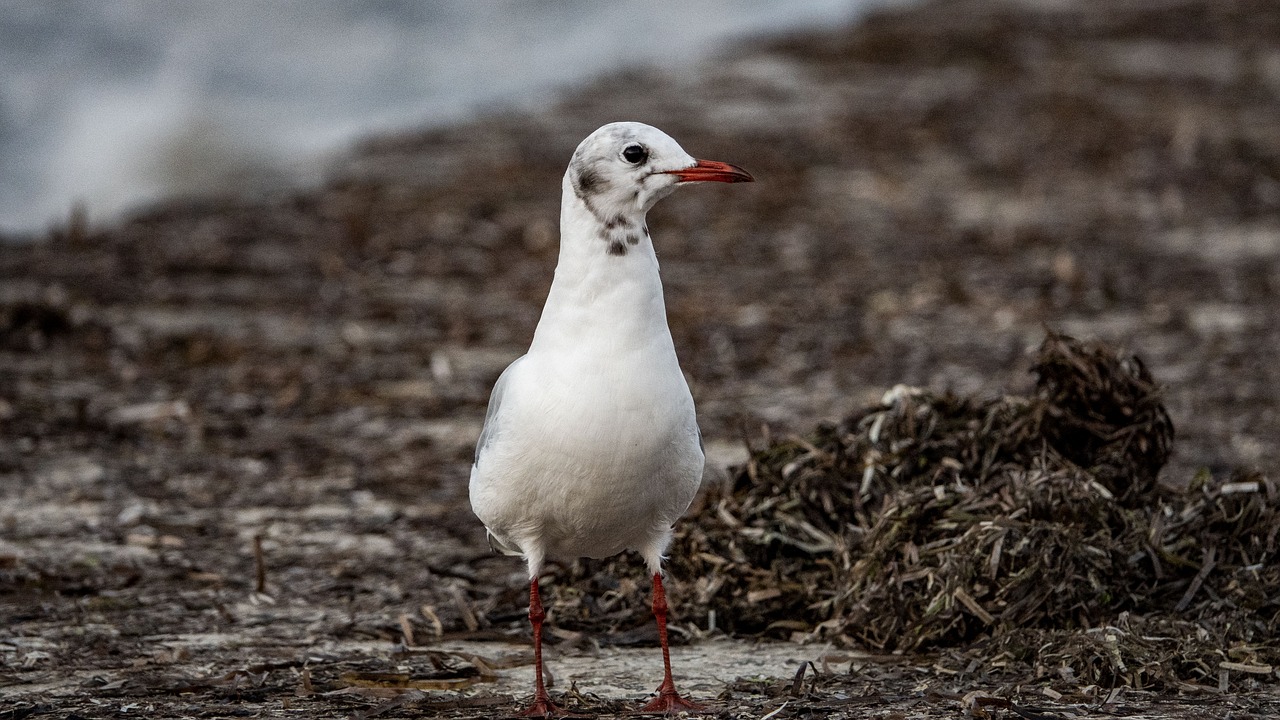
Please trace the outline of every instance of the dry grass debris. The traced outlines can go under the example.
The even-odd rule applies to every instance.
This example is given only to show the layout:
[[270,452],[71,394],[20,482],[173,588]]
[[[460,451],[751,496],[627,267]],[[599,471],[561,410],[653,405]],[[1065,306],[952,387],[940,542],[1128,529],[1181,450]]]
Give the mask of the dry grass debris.
[[[888,652],[944,652],[969,670],[1034,669],[1038,675],[1109,686],[1218,684],[1223,671],[1271,679],[1280,658],[1280,573],[1275,564],[1280,498],[1275,482],[1257,473],[1218,477],[1203,474],[1179,491],[1156,482],[1173,444],[1174,431],[1157,385],[1138,357],[1118,353],[1103,344],[1049,334],[1032,369],[1038,378],[1033,394],[982,401],[898,385],[879,404],[805,436],[786,439],[758,450],[731,483],[714,491],[679,528],[669,562],[686,620],[711,619],[729,633],[831,641]],[[576,565],[560,587],[560,624],[627,626],[648,622],[643,587],[627,580],[632,563],[626,559]]]

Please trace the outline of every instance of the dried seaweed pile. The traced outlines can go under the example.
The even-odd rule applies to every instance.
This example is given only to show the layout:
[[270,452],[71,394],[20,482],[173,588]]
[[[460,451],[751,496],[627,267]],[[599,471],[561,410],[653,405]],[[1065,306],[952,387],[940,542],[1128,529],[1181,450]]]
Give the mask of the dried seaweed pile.
[[[1280,499],[1275,482],[1257,474],[1198,478],[1182,491],[1156,483],[1175,434],[1152,378],[1138,358],[1120,356],[1105,346],[1050,334],[1033,369],[1039,378],[1033,395],[981,401],[898,386],[881,403],[803,438],[792,438],[757,452],[732,485],[721,488],[679,526],[669,562],[683,618],[700,623],[714,616],[717,625],[734,633],[828,639],[885,651],[919,651],[963,648],[990,667],[1019,662],[1100,682],[1146,685],[1217,677],[1221,667],[1266,675],[1280,658],[1280,570],[1275,566]],[[567,625],[626,625],[648,621],[643,585],[618,580],[635,575],[631,560],[576,565],[561,588],[558,622]]]

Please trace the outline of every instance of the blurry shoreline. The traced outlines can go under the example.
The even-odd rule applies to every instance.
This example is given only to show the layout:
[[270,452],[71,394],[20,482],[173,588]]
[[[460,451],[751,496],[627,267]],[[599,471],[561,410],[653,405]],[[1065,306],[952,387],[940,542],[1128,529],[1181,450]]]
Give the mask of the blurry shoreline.
[[832,27],[849,23],[877,0],[806,0],[786,4],[713,0],[693,7],[678,2],[548,3],[495,2],[479,7],[455,0],[425,4],[404,0],[355,3],[327,2],[264,5],[252,2],[116,5],[71,0],[62,3],[17,5],[0,16],[0,186],[0,238],[37,233],[79,205],[96,225],[114,224],[124,214],[167,199],[224,196],[249,198],[286,187],[320,185],[331,162],[358,138],[409,128],[457,123],[501,108],[535,110],[575,83],[627,65],[689,67],[739,38],[802,27]]

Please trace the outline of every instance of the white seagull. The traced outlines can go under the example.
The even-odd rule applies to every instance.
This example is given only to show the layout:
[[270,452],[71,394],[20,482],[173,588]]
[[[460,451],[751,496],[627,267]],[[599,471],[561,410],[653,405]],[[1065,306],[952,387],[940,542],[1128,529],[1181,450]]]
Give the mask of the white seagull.
[[676,522],[693,500],[704,470],[704,456],[692,398],[679,364],[667,322],[658,263],[645,221],[647,211],[682,182],[749,182],[753,176],[735,165],[693,158],[660,129],[634,122],[617,122],[600,127],[577,147],[562,181],[561,244],[555,276],[530,348],[501,374],[493,389],[470,477],[470,502],[496,550],[525,557],[530,579],[530,610],[535,652],[536,693],[525,715],[559,715],[544,686],[541,647],[543,613],[538,580],[546,558],[608,557],[629,549],[640,552],[653,579],[653,606],[663,653],[664,679],[644,713],[703,709],[678,695],[671,676],[661,564]]

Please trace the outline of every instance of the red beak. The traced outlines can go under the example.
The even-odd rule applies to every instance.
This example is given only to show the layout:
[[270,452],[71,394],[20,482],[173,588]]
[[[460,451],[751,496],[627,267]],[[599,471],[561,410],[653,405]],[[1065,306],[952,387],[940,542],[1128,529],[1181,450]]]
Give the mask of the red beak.
[[679,170],[665,171],[669,174],[677,175],[679,182],[702,182],[707,181],[732,183],[741,182],[751,182],[755,179],[744,169],[727,163],[705,160],[698,160],[694,166]]

